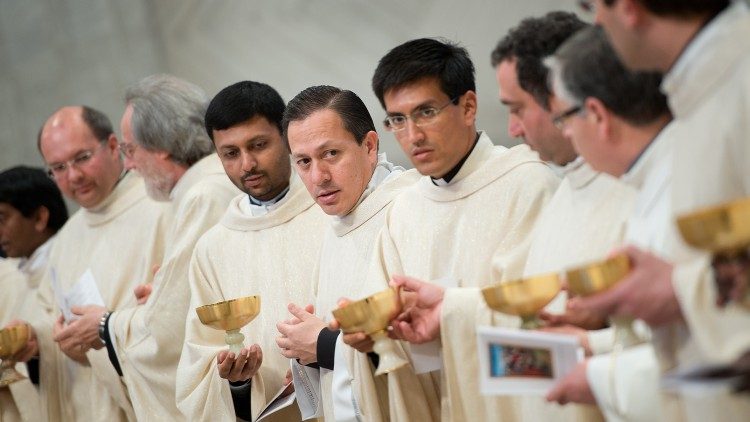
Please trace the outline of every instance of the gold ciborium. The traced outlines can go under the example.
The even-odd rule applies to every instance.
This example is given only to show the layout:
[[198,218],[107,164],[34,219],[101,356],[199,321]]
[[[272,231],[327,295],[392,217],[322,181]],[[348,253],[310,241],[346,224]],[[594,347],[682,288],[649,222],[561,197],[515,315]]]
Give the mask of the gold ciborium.
[[260,296],[249,296],[202,306],[195,309],[200,320],[203,324],[218,330],[226,330],[225,341],[229,346],[231,352],[238,354],[244,346],[243,342],[245,337],[239,330],[253,320],[260,312]]
[[2,362],[0,365],[0,387],[4,387],[26,378],[26,377],[19,373],[14,367],[16,363],[11,357],[23,349],[28,339],[29,333],[28,326],[24,324],[7,328],[0,330],[0,358]]
[[[677,224],[680,232],[686,243],[695,248],[705,250],[712,254],[713,259],[720,258],[731,260],[747,252],[750,245],[750,198],[744,198],[723,204],[698,210],[678,217]],[[750,308],[750,289],[748,289],[740,303]]]
[[492,309],[507,314],[519,316],[522,320],[521,329],[537,329],[541,324],[536,314],[556,297],[561,288],[560,280],[558,273],[551,273],[497,284],[483,288],[482,293],[487,304]]
[[[566,271],[566,278],[569,292],[581,296],[587,296],[602,292],[612,287],[624,278],[631,271],[631,264],[627,255],[621,254],[602,261],[592,263],[572,269]],[[633,330],[633,319],[629,317],[611,317],[610,319],[615,327],[616,342],[622,346],[627,347],[641,343],[640,339]]]
[[388,324],[401,312],[401,303],[398,288],[390,288],[365,298],[348,304],[340,308],[333,310],[333,316],[339,323],[344,333],[364,332],[371,337],[374,342],[374,352],[378,354],[380,360],[375,375],[386,374],[409,363],[397,354],[394,341],[388,338],[387,331]]

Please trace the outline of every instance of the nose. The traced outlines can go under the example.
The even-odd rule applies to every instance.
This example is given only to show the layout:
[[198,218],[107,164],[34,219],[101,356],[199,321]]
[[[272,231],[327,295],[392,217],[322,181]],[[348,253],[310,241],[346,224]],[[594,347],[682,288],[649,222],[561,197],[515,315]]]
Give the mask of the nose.
[[257,160],[253,154],[247,153],[242,153],[242,170],[246,172],[249,172],[253,170],[257,165]]
[[125,156],[124,159],[124,165],[127,170],[137,170],[137,167],[134,159],[127,156]]
[[331,176],[330,171],[328,167],[325,163],[319,162],[313,162],[312,167],[312,175],[313,181],[316,186],[323,186],[327,184],[331,180]]
[[82,171],[75,165],[71,165],[67,167],[66,175],[65,175],[68,181],[74,183],[79,181],[83,179],[84,175]]
[[520,120],[517,116],[511,115],[508,122],[508,133],[511,138],[518,138],[524,136],[524,130]]
[[418,126],[414,123],[412,119],[408,119],[406,123],[406,127],[400,132],[402,139],[407,141],[408,144],[418,144],[422,142],[425,138],[424,131]]

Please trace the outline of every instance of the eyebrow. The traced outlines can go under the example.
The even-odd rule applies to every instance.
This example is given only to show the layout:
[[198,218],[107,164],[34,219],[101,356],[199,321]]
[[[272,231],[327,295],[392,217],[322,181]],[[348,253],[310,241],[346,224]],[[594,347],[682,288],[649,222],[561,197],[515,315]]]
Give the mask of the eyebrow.
[[[314,153],[317,153],[330,147],[330,144],[335,141],[337,140],[334,139],[328,139],[322,144],[316,148],[315,147]],[[310,154],[304,154],[295,153],[291,154],[293,158],[309,157]]]
[[[429,107],[434,107],[437,102],[436,100],[430,99],[415,106],[408,114],[409,114],[417,110]],[[397,113],[386,110],[387,115],[390,116],[402,116],[406,114],[402,113]]]

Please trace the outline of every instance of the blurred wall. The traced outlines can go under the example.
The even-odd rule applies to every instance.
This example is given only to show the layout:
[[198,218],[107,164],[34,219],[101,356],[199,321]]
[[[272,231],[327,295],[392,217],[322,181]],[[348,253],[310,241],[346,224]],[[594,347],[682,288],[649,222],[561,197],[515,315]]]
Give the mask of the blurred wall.
[[[510,145],[519,142],[506,136],[507,114],[497,99],[497,87],[488,57],[498,40],[524,17],[541,14],[561,7],[572,11],[575,1],[533,0],[523,1],[377,0],[270,0],[266,1],[236,0],[127,0],[0,0],[0,170],[16,164],[43,165],[36,148],[36,137],[40,126],[55,109],[65,104],[86,104],[107,112],[119,134],[119,120],[123,111],[122,96],[126,86],[146,75],[161,72],[172,73],[202,86],[210,97],[230,83],[245,79],[262,81],[275,87],[287,101],[308,85],[329,84],[352,90],[363,98],[377,123],[385,116],[369,85],[378,59],[396,45],[413,38],[441,36],[459,42],[469,50],[476,66],[479,101],[478,127],[488,132],[495,142]],[[402,165],[408,164],[391,134],[381,130],[381,149]]]

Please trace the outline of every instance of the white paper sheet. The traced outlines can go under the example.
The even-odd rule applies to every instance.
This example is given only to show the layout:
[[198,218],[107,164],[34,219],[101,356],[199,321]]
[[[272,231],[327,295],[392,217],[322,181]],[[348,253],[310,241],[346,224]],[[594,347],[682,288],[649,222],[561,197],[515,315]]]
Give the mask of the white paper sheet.
[[66,293],[61,286],[53,267],[51,270],[51,279],[53,289],[57,303],[65,319],[68,323],[78,318],[72,314],[71,308],[75,306],[94,305],[105,306],[104,302],[98,288],[91,269],[88,269],[70,289]]

